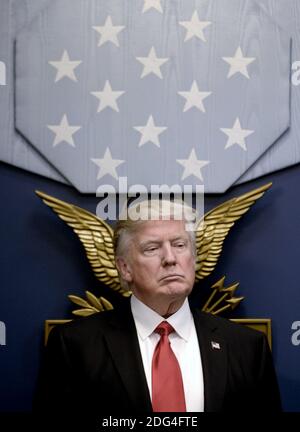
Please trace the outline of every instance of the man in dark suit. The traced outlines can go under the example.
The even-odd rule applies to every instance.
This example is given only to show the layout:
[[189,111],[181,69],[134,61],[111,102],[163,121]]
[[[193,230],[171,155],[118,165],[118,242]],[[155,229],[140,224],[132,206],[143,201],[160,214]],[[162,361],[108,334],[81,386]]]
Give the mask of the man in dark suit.
[[[151,220],[144,215],[148,210],[148,203],[140,205],[138,221],[129,214],[127,220],[120,220],[116,226],[114,239],[116,263],[123,286],[127,286],[133,294],[130,300],[120,308],[96,314],[55,328],[50,334],[35,400],[35,407],[41,411],[98,415],[102,413],[148,413],[153,411],[224,412],[278,412],[281,408],[279,392],[270,351],[265,336],[258,332],[196,310],[191,311],[187,299],[193,287],[195,274],[195,249],[193,233],[186,221],[191,221],[192,209],[176,204],[170,206],[167,216],[161,203],[152,201]],[[185,217],[174,216],[180,211]]]

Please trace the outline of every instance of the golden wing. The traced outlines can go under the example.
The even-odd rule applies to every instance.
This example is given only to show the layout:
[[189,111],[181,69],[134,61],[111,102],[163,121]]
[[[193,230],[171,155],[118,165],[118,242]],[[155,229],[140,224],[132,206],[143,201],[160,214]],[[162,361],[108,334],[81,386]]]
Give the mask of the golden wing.
[[57,199],[42,192],[36,191],[37,195],[42,198],[43,202],[54,210],[62,220],[66,222],[74,231],[78,236],[84,247],[89,261],[96,277],[102,282],[121,294],[126,297],[130,295],[129,291],[124,290],[121,286],[117,271],[115,264],[113,246],[113,231],[109,225],[93,214],[81,208]]
[[211,273],[214,269],[221,253],[224,241],[231,228],[238,219],[249,210],[252,205],[260,198],[264,195],[265,191],[271,187],[272,183],[269,183],[261,187],[253,190],[236,198],[231,199],[205,214],[203,218],[199,223],[196,233],[196,246],[197,250],[196,267],[196,280],[203,279]]

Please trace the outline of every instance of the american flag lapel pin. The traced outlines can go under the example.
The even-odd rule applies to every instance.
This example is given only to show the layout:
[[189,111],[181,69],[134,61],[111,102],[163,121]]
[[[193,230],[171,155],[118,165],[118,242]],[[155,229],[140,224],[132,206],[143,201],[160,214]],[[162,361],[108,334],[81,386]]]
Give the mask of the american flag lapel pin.
[[212,341],[211,340],[211,345],[212,349],[220,350],[221,348],[220,344],[218,342]]

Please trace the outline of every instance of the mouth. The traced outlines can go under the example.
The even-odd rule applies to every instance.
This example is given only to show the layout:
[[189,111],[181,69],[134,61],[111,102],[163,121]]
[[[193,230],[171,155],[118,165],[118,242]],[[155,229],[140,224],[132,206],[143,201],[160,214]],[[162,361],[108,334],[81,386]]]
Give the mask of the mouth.
[[160,277],[160,281],[174,281],[180,279],[184,279],[184,276],[179,274],[170,274],[165,276],[161,278]]

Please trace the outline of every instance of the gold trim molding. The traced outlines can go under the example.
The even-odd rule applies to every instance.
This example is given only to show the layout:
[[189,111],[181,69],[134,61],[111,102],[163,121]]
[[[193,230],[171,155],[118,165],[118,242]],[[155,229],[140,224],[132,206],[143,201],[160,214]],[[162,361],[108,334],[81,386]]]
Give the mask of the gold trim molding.
[[[229,320],[237,323],[254,329],[263,332],[267,337],[270,348],[272,350],[272,340],[271,323],[271,319],[267,318],[256,318],[254,319],[231,319]],[[56,320],[46,320],[45,323],[44,344],[47,344],[48,337],[50,332],[54,326],[66,323],[73,320]]]

